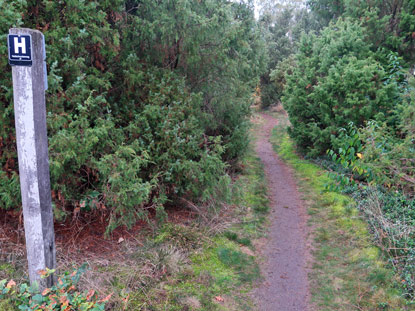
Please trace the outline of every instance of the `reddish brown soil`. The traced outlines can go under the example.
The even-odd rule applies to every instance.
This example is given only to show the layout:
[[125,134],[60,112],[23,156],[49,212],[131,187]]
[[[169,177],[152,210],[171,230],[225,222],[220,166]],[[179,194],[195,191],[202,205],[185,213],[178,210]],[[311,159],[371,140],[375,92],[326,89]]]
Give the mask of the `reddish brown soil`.
[[271,222],[267,242],[261,251],[266,259],[262,269],[264,280],[253,293],[258,309],[262,311],[310,311],[309,301],[310,295],[307,274],[307,266],[308,260],[306,212],[305,206],[300,197],[294,177],[290,168],[278,158],[269,141],[271,131],[277,124],[277,119],[263,113],[264,124],[257,134],[258,138],[256,148],[257,153],[263,163],[267,178],[269,190],[268,191],[271,202]]
[[[110,260],[119,256],[122,251],[122,242],[131,241],[135,243],[140,243],[139,239],[145,237],[151,229],[149,223],[142,221],[137,223],[130,229],[124,226],[119,227],[112,232],[110,236],[105,237],[105,233],[108,223],[108,217],[101,217],[94,215],[84,215],[74,220],[69,217],[65,222],[55,222],[55,237],[57,249],[58,261],[65,261],[69,258],[74,262],[78,262],[82,263],[91,258],[98,258],[104,260]],[[22,214],[17,211],[6,211],[0,209],[0,261],[8,261],[12,258],[21,261],[25,261],[25,241]],[[175,223],[184,223],[192,220],[195,216],[193,212],[182,208],[171,208],[167,210],[169,221]],[[154,213],[150,213],[150,222],[154,222]]]

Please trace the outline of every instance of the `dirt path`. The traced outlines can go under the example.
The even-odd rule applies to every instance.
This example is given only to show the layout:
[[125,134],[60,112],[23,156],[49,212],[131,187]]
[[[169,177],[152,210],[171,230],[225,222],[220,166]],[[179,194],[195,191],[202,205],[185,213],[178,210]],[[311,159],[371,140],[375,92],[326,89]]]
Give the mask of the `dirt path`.
[[264,124],[257,134],[258,138],[256,146],[256,151],[264,165],[269,187],[268,191],[271,201],[271,223],[268,240],[262,252],[266,261],[262,269],[264,280],[262,284],[253,292],[259,311],[311,311],[309,304],[309,289],[307,275],[307,264],[308,254],[306,232],[307,228],[306,219],[306,211],[297,188],[295,180],[290,169],[276,155],[269,140],[272,130],[277,123],[276,119],[263,113]]

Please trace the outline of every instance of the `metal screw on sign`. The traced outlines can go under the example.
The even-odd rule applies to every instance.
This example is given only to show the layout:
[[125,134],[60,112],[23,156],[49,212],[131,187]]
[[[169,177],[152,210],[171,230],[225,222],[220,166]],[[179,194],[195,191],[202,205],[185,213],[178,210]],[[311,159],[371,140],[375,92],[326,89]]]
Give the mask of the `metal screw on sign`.
[[38,272],[47,269],[55,269],[56,263],[56,256],[50,181],[46,119],[45,91],[47,87],[47,76],[45,64],[46,55],[43,34],[36,30],[20,28],[11,28],[8,37],[9,63],[12,67],[14,104],[16,133],[21,190],[29,276],[32,285],[37,284],[41,290],[46,287],[52,286],[54,282],[53,274],[43,280]]

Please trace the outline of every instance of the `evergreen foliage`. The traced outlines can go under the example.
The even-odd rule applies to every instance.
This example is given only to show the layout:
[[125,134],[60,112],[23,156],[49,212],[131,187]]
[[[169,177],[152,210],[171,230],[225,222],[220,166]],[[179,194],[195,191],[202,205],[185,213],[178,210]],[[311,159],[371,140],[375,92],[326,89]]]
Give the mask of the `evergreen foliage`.
[[329,176],[334,183],[327,184],[329,190],[342,190],[354,196],[362,213],[367,218],[371,231],[397,273],[407,298],[413,303],[415,286],[413,270],[414,260],[413,212],[415,188],[415,162],[414,158],[415,144],[415,86],[413,77],[415,65],[415,2],[411,0],[384,1],[380,0],[341,0],[337,1],[319,0],[307,0],[312,13],[320,19],[320,25],[328,26],[322,30],[315,27],[316,34],[302,37],[293,64],[293,70],[277,68],[273,73],[279,86],[286,79],[283,102],[291,121],[290,132],[301,152],[313,157],[327,153],[328,157],[320,158],[321,163],[329,163]]
[[277,64],[287,58],[293,52],[293,43],[288,34],[291,28],[293,14],[290,9],[286,9],[277,12],[275,17],[270,12],[266,12],[260,19],[265,39],[267,43],[268,65],[268,71],[261,76],[260,86],[261,88],[261,101],[262,107],[267,107],[278,102],[281,96],[276,88],[270,76],[271,70],[275,68]]
[[[414,62],[415,16],[415,4],[413,0],[381,1],[377,0],[363,1],[354,0],[342,1],[310,0],[308,4],[312,11],[319,16],[327,17],[327,21],[346,18],[354,23],[362,25],[363,33],[357,36],[355,40],[360,40],[371,51],[368,55],[379,63],[379,68],[383,68],[382,82],[385,87],[389,88],[389,109],[385,106],[376,109],[383,115],[366,115],[361,122],[356,122],[355,118],[359,113],[353,113],[347,116],[347,121],[353,121],[356,127],[364,126],[360,133],[362,141],[367,140],[371,142],[365,145],[364,156],[362,160],[379,183],[400,188],[410,188],[413,173],[402,168],[410,168],[410,161],[413,141],[411,130],[407,129],[413,122],[407,117],[413,106],[414,87],[408,85],[408,68],[413,75]],[[330,147],[340,148],[341,142],[333,145],[333,139],[331,139]],[[336,98],[336,94],[328,93],[329,98]],[[370,105],[361,106],[365,110],[370,109]],[[347,75],[343,74],[340,78],[344,79]],[[359,58],[352,62],[360,62]],[[361,66],[369,64],[361,62]],[[362,76],[359,80],[365,80]],[[329,41],[325,43],[332,45]],[[356,82],[359,77],[355,77]],[[368,120],[373,120],[366,124]]]
[[290,56],[283,60],[279,62],[275,69],[271,71],[270,76],[270,78],[273,83],[273,89],[276,95],[277,95],[280,99],[283,94],[284,89],[286,85],[286,78],[287,76],[292,74],[292,72],[295,67],[295,60],[294,55],[290,55]]
[[394,104],[394,100],[397,95],[397,88],[395,83],[385,83],[386,72],[370,51],[370,45],[364,41],[364,29],[358,24],[349,20],[340,19],[322,31],[321,36],[311,35],[303,36],[296,57],[297,66],[287,79],[287,83],[284,93],[284,105],[289,114],[291,123],[290,134],[302,150],[306,153],[313,156],[322,154],[334,144],[341,128],[346,127],[351,120],[357,126],[363,125],[366,120],[374,119],[386,121],[388,114]]
[[311,9],[312,11],[316,12],[318,17],[326,27],[330,21],[339,17],[344,13],[345,7],[345,0],[307,0],[307,4]]
[[406,93],[402,95],[403,101],[396,107],[395,112],[397,117],[398,129],[396,132],[391,130],[385,123],[370,121],[364,128],[360,129],[360,140],[366,142],[363,149],[360,161],[370,172],[376,184],[397,190],[411,196],[415,193],[415,162],[414,158],[415,146],[415,83],[412,77]]
[[334,1],[322,0],[309,0],[308,4],[312,11],[316,13],[327,24],[332,20],[341,17],[349,17],[362,22],[367,32],[369,41],[373,44],[373,48],[385,48],[391,51],[399,52],[402,57],[412,65],[415,60],[415,30],[414,26],[415,18],[415,2],[412,0],[400,0],[394,1],[372,0],[367,1],[353,0],[338,0]]
[[[314,13],[305,8],[305,1],[300,0],[294,1],[272,1],[262,0],[261,3],[261,14],[259,20],[264,38],[267,43],[267,54],[268,58],[267,71],[262,75],[260,80],[261,100],[261,104],[264,109],[271,105],[278,104],[281,100],[284,83],[280,83],[284,80],[285,73],[281,69],[289,69],[287,64],[292,64],[292,60],[291,56],[296,52],[302,33],[308,34],[321,28],[320,24]],[[279,71],[278,78],[273,71]]]
[[77,0],[65,1],[1,1],[0,28],[2,34],[0,44],[0,69],[5,73],[0,79],[0,166],[0,208],[16,208],[19,204],[19,196],[10,68],[7,64],[6,35],[10,27],[17,26],[38,29],[45,34],[48,68],[47,115],[53,202],[59,214],[81,213],[93,210],[110,216],[109,231],[119,225],[132,225],[137,220],[146,218],[148,208],[152,208],[163,214],[163,203],[182,197],[198,202],[213,194],[216,187],[227,179],[225,171],[228,163],[234,163],[246,148],[250,98],[265,64],[263,45],[250,2],[235,3],[223,0],[192,1],[188,0],[172,1],[128,0],[88,1]]

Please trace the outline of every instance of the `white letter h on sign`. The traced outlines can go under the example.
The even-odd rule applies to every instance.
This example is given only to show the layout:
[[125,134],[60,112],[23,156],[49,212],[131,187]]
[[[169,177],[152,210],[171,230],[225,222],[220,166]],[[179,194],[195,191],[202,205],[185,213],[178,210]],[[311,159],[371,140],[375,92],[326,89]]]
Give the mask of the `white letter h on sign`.
[[19,37],[15,37],[14,40],[14,50],[15,54],[20,54],[19,51],[20,47],[21,49],[21,54],[26,54],[26,41],[24,37],[18,38]]

